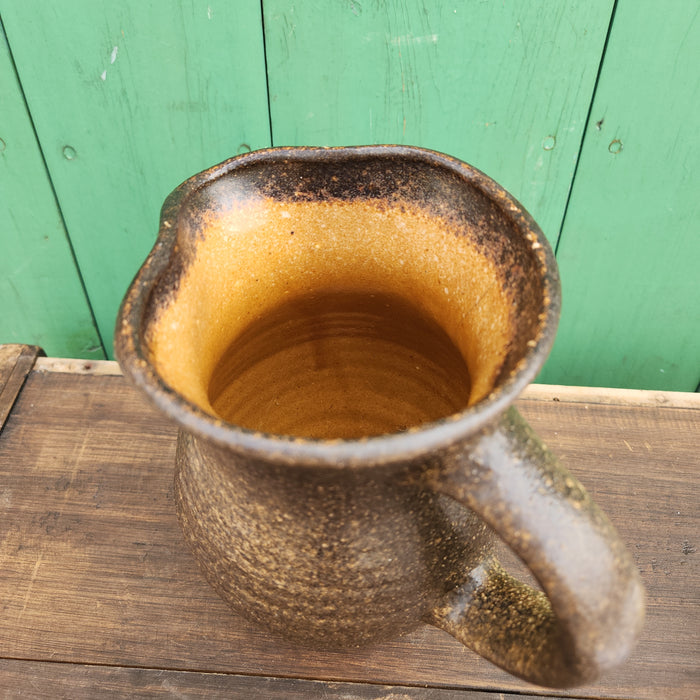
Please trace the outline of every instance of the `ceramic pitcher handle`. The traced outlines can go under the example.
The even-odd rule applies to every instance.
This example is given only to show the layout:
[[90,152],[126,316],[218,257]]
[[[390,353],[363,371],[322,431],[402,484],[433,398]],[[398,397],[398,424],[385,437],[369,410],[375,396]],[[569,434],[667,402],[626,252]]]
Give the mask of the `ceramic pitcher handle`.
[[493,558],[472,572],[469,580],[432,613],[431,621],[486,658],[514,674],[541,685],[567,687],[589,682],[627,656],[640,632],[645,597],[636,566],[609,521],[578,482],[547,449],[513,407],[504,414],[497,428],[477,438],[473,451],[452,455],[434,488],[476,511],[528,566],[542,586],[544,594],[508,575]]

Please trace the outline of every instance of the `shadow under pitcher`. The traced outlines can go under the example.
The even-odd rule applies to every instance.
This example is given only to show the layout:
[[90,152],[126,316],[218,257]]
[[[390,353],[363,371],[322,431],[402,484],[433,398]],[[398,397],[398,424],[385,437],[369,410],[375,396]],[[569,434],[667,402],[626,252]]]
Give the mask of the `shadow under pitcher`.
[[[566,687],[589,682],[627,657],[641,630],[645,598],[637,569],[608,519],[511,405],[540,369],[552,345],[559,314],[560,290],[555,260],[545,237],[521,205],[485,174],[449,156],[413,147],[369,146],[341,148],[281,148],[254,152],[227,161],[187,180],[168,197],[162,210],[159,238],[124,298],[116,325],[116,354],[125,373],[179,428],[175,483],[177,512],[186,538],[212,587],[240,614],[290,639],[325,648],[353,648],[404,633],[427,621],[511,673],[543,686]],[[496,534],[524,561],[541,585],[541,592],[508,575],[491,553]]]

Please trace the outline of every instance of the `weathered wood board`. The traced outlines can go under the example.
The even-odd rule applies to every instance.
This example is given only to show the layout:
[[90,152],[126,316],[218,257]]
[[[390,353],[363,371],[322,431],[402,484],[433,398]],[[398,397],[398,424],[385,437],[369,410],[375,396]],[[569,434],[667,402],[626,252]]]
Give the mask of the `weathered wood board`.
[[[183,542],[174,512],[171,487],[176,432],[118,375],[110,376],[100,364],[98,375],[56,372],[50,363],[42,362],[31,372],[0,435],[0,601],[0,688],[24,680],[27,689],[33,672],[69,684],[69,665],[85,683],[150,684],[183,682],[182,688],[235,688],[235,681],[219,686],[215,673],[339,682],[609,698],[688,699],[699,689],[700,567],[698,563],[698,450],[700,438],[700,402],[692,395],[681,395],[683,408],[674,408],[673,394],[648,396],[643,406],[629,403],[630,393],[606,403],[591,402],[591,392],[578,399],[568,390],[537,389],[519,403],[523,414],[586,485],[611,518],[634,554],[648,591],[648,620],[639,646],[627,663],[594,685],[565,694],[549,693],[509,677],[434,628],[422,627],[407,636],[371,649],[340,653],[308,651],[271,636],[230,612],[206,583]],[[387,697],[367,692],[356,697]],[[174,672],[203,673],[201,678]],[[103,667],[124,668],[123,674]]]

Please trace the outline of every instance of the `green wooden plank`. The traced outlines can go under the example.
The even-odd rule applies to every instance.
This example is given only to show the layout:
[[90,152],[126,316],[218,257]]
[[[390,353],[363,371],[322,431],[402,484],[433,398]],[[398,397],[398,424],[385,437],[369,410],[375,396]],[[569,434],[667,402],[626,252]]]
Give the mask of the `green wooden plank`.
[[164,0],[143,0],[119,3],[90,0],[17,2],[0,0],[0,8],[9,42],[99,328],[110,351],[116,309],[132,277],[154,242],[160,206],[169,192],[188,176],[239,152],[269,145],[269,124],[260,7],[259,0],[240,0],[236,2],[185,0],[175,3]]
[[695,391],[700,375],[700,134],[700,3],[692,1],[619,0],[558,252],[564,291],[563,315],[555,348],[541,379],[546,382]]
[[4,34],[0,28],[0,175],[0,343],[24,343],[40,345],[48,354],[100,358],[104,356],[75,264],[12,62]]
[[264,0],[264,12],[274,145],[334,145],[368,143],[409,143],[439,150],[463,159],[488,173],[520,199],[536,218],[552,243],[557,241],[613,5],[612,0],[552,2],[524,0],[501,2],[430,0],[360,0],[289,2],[285,0]]

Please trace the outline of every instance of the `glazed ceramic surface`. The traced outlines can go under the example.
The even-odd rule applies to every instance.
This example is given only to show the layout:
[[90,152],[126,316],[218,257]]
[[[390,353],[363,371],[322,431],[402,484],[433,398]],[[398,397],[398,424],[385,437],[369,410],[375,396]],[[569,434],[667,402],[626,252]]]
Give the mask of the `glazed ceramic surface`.
[[[640,630],[644,604],[637,569],[611,525],[578,482],[539,441],[511,404],[538,372],[552,344],[559,312],[559,282],[552,252],[535,223],[514,199],[484,174],[448,156],[411,147],[375,146],[332,149],[270,149],[235,158],[187,180],[163,206],[159,239],[124,298],[116,327],[116,352],[125,372],[180,428],[175,479],[177,510],[186,538],[212,585],[238,612],[280,634],[307,645],[352,647],[390,638],[428,621],[514,674],[543,685],[568,686],[589,681],[627,656]],[[490,552],[495,532],[526,562],[545,592],[530,588],[506,574]]]

